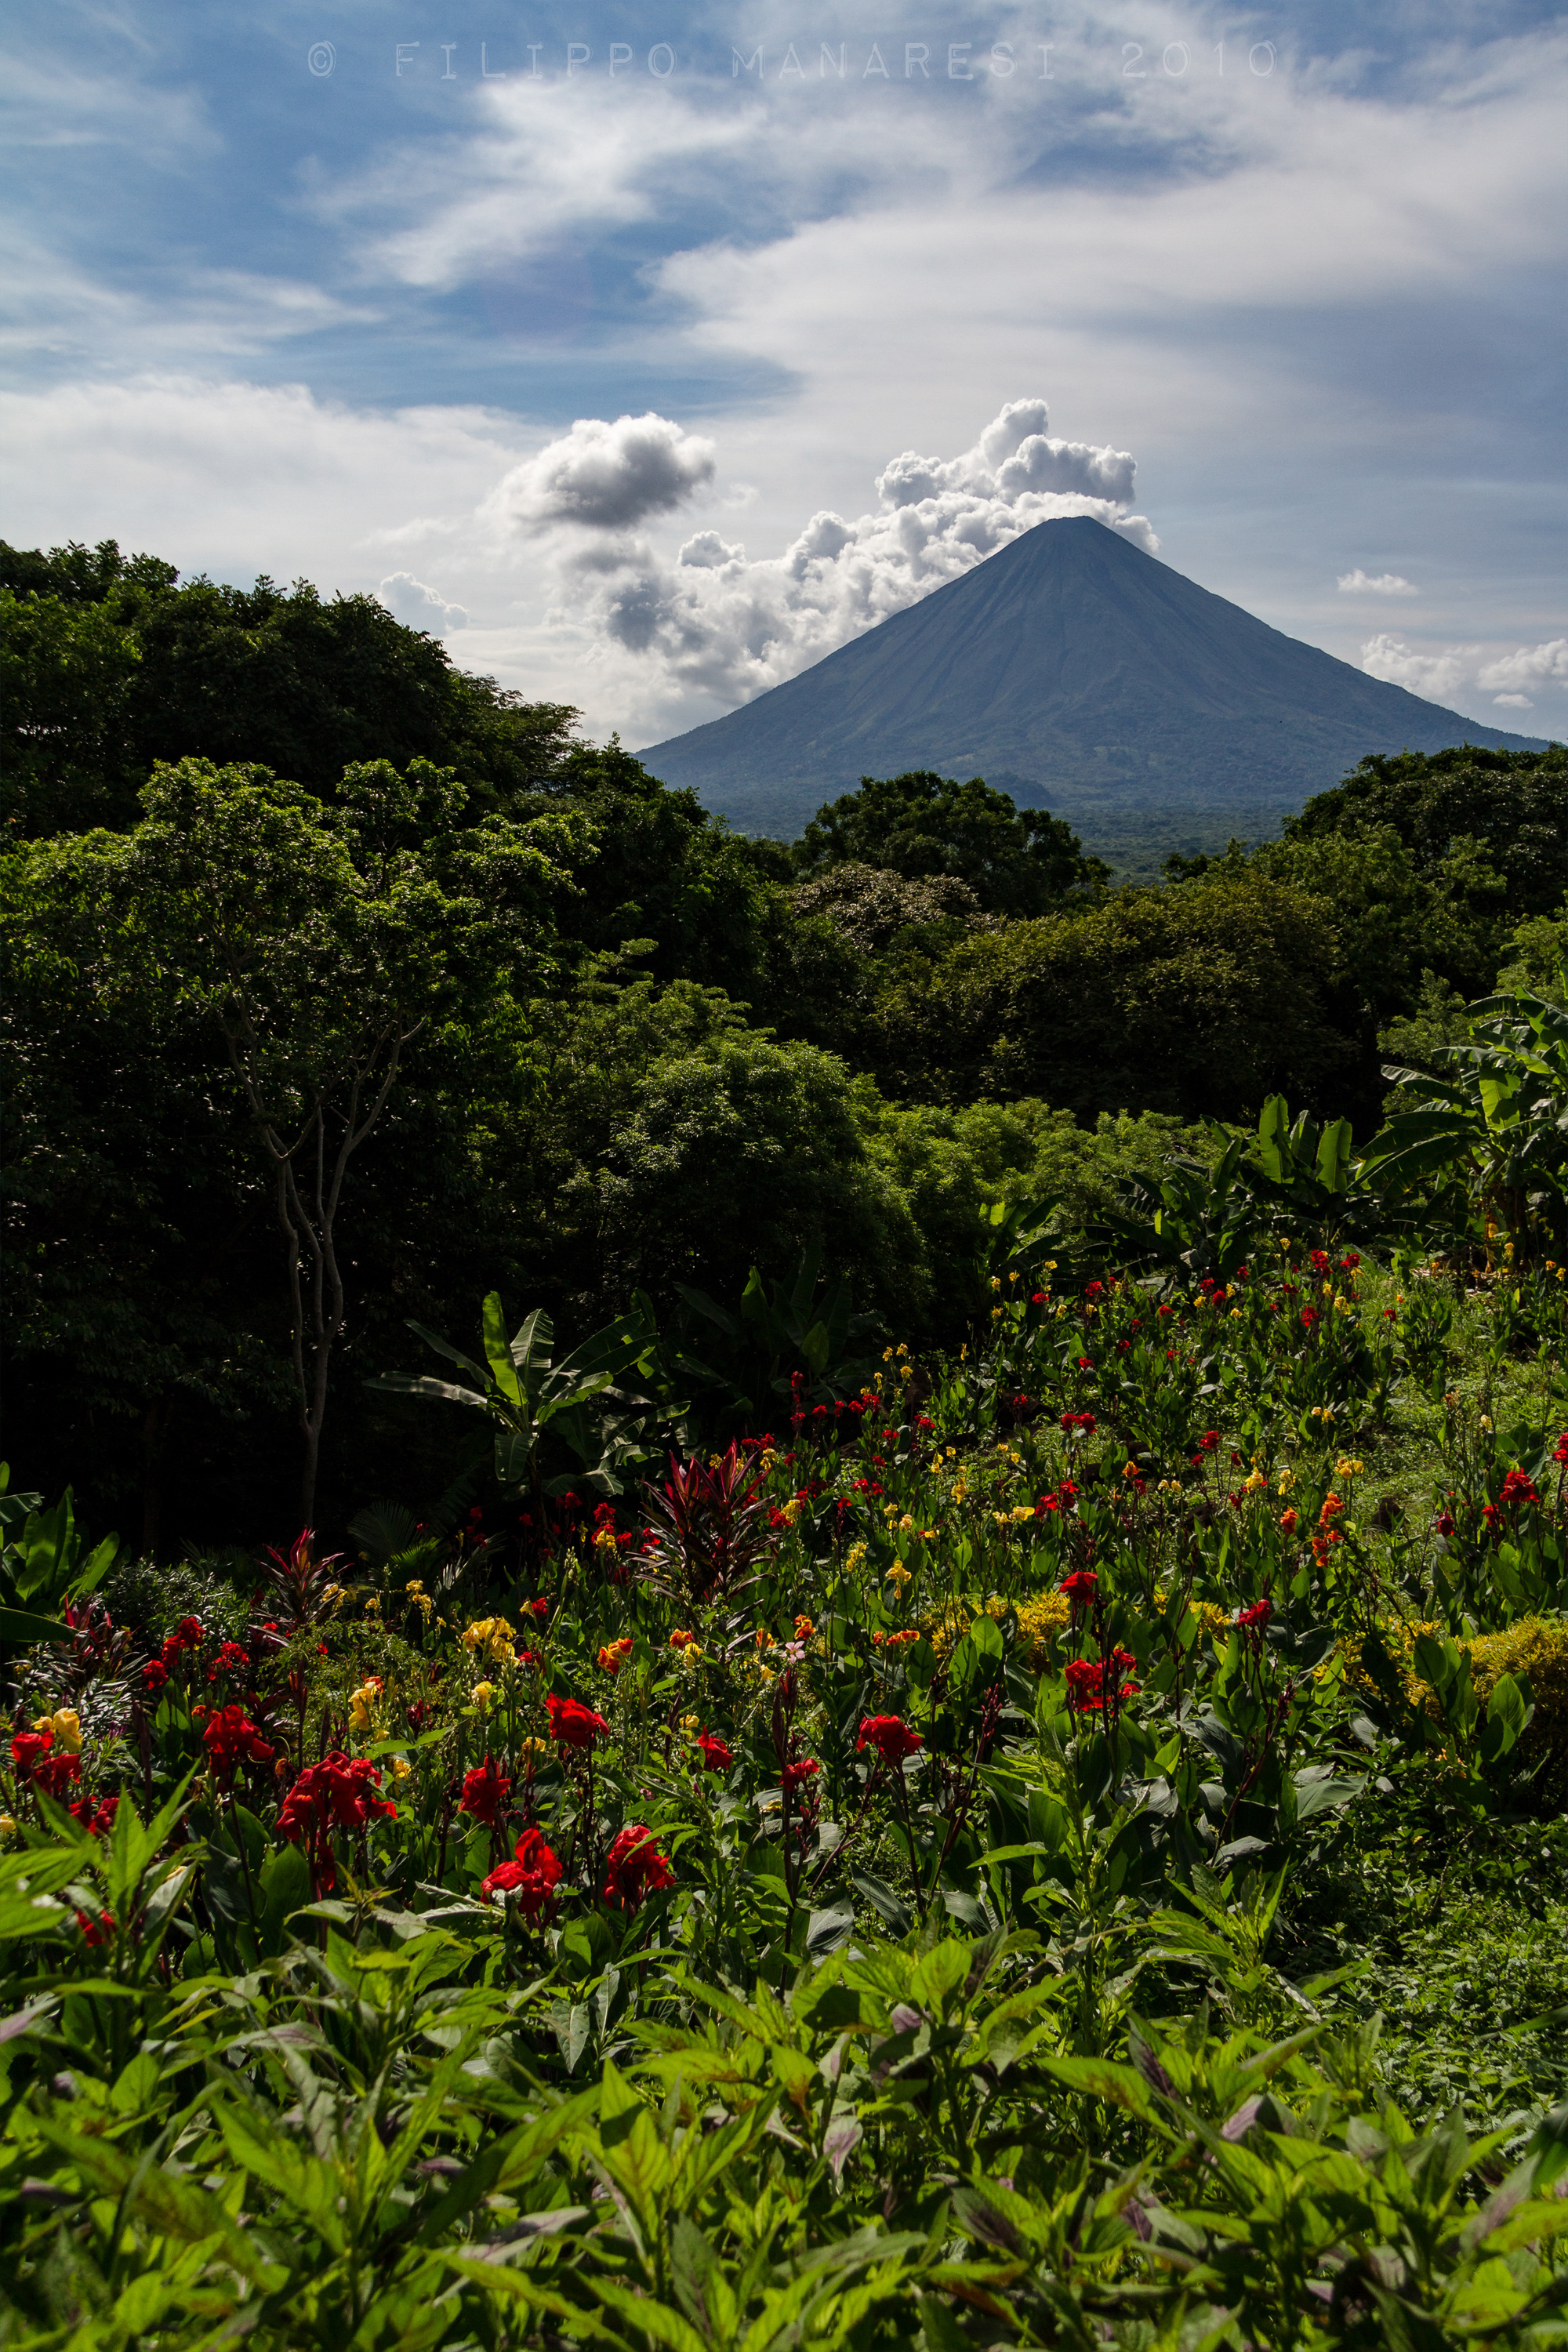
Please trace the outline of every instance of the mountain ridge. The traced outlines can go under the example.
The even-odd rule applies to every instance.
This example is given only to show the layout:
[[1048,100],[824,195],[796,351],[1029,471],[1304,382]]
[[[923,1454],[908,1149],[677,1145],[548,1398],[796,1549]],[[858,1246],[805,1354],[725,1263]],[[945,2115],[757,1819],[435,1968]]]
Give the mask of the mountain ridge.
[[745,830],[796,833],[821,803],[871,775],[924,767],[962,777],[977,772],[1026,805],[1048,805],[1099,847],[1149,830],[1172,836],[1274,832],[1281,816],[1373,751],[1435,751],[1468,741],[1491,749],[1536,752],[1547,740],[1485,727],[1289,636],[1188,579],[1098,521],[1082,516],[1040,523],[965,573],[739,709],[637,754],[667,784],[693,786],[705,803]]

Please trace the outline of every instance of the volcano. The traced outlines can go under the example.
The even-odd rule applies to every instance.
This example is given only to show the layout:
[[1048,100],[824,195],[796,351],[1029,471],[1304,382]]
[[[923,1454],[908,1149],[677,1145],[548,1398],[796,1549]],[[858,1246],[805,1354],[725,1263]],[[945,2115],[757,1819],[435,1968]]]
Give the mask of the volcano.
[[689,787],[742,830],[794,837],[824,800],[855,787],[862,777],[930,768],[962,779],[979,774],[1025,806],[1047,806],[1069,820],[1090,847],[1126,862],[1129,850],[1218,846],[1233,834],[1257,839],[1277,834],[1282,816],[1373,752],[1435,751],[1468,742],[1500,750],[1542,751],[1545,741],[1489,729],[1289,636],[1197,585],[1092,518],[1039,523],[967,572],[739,709],[638,754],[666,784]]

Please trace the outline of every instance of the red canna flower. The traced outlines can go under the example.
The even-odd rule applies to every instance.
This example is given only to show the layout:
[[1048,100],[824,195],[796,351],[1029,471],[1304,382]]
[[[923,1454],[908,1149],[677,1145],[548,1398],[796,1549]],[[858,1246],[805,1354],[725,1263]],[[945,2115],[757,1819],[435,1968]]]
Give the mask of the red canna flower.
[[169,1677],[167,1666],[160,1660],[150,1661],[143,1668],[142,1680],[144,1688],[153,1693],[160,1692],[167,1684]]
[[62,1800],[68,1786],[80,1776],[80,1755],[55,1749],[55,1736],[52,1730],[26,1732],[15,1735],[11,1742],[12,1756],[19,1779],[37,1787],[58,1801]]
[[858,1752],[873,1747],[883,1763],[891,1767],[900,1766],[905,1759],[923,1747],[923,1738],[910,1729],[900,1717],[890,1714],[862,1718],[857,1746]]
[[381,1773],[367,1759],[350,1759],[340,1751],[332,1751],[301,1772],[279,1810],[278,1832],[289,1843],[308,1842],[317,1891],[329,1892],[337,1883],[331,1841],[333,1830],[364,1830],[374,1816],[396,1818],[396,1805],[380,1795]]
[[79,1800],[69,1808],[71,1815],[95,1837],[101,1837],[111,1829],[120,1800],[117,1793],[105,1798],[95,1809],[89,1797]]
[[498,1894],[516,1895],[518,1909],[536,1926],[549,1910],[552,1895],[563,1874],[559,1860],[535,1827],[524,1831],[517,1843],[513,1858],[499,1865],[482,1883],[481,1895],[487,1902]]
[[1094,1605],[1098,1596],[1098,1577],[1095,1571],[1087,1569],[1074,1571],[1063,1580],[1060,1590],[1074,1609]]
[[1524,1472],[1517,1467],[1506,1473],[1499,1500],[1504,1510],[1539,1504],[1540,1498],[1535,1486]]
[[465,1774],[459,1809],[485,1826],[493,1826],[510,1798],[512,1784],[510,1777],[500,1772],[494,1759],[488,1753],[482,1762]]
[[787,1792],[791,1792],[809,1782],[812,1778],[819,1773],[821,1768],[818,1759],[805,1758],[784,1764],[781,1776],[782,1787]]
[[725,1741],[720,1736],[706,1732],[698,1734],[697,1742],[702,1752],[705,1769],[710,1771],[727,1771],[732,1769],[734,1759]]
[[100,1947],[106,1943],[114,1931],[116,1924],[112,1913],[106,1909],[100,1911],[96,1921],[86,1912],[79,1908],[75,1911],[76,1922],[88,1947]]
[[576,1750],[591,1750],[594,1741],[609,1728],[605,1719],[574,1698],[563,1699],[552,1692],[546,1701],[552,1736],[561,1746]]
[[239,1705],[230,1705],[210,1712],[203,1730],[203,1741],[216,1774],[225,1785],[231,1781],[237,1766],[243,1761],[268,1763],[273,1759],[275,1748],[262,1738],[257,1727]]
[[624,1909],[637,1908],[648,1894],[667,1888],[674,1880],[668,1858],[660,1852],[650,1830],[640,1824],[630,1824],[619,1831],[608,1853],[603,1899]]

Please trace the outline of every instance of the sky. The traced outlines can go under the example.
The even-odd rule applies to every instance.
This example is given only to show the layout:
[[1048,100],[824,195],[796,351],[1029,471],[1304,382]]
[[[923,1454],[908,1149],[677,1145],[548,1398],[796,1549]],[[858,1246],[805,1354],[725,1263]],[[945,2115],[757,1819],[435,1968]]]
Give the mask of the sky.
[[222,581],[310,578],[325,592],[372,592],[470,667],[642,746],[734,708],[1055,514],[1089,513],[1272,625],[1492,726],[1568,736],[1568,17],[1522,0],[1233,9],[1163,0],[877,10],[868,0],[593,0],[527,10],[508,0],[12,0],[0,36],[0,535],[22,546],[110,538]]

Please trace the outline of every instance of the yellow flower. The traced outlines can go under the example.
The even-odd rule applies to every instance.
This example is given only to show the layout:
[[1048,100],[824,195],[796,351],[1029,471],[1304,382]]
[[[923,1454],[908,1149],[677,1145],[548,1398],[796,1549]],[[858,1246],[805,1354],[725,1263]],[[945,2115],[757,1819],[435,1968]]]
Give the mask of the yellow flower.
[[1277,1483],[1277,1491],[1282,1495],[1289,1493],[1295,1484],[1295,1472],[1289,1465],[1281,1469]]
[[479,1683],[475,1685],[472,1696],[474,1703],[483,1714],[488,1714],[497,1694],[495,1685],[487,1680]]
[[1122,1475],[1125,1480],[1136,1480],[1141,1475],[1137,1464],[1130,1459],[1124,1465]]
[[14,1817],[5,1813],[0,1813],[0,1837],[8,1838],[16,1834],[16,1825]]
[[912,1530],[914,1524],[913,1517],[906,1511],[898,1520],[898,1525],[900,1531],[907,1532]]
[[461,1636],[462,1646],[493,1663],[507,1664],[516,1664],[512,1625],[504,1617],[497,1615],[470,1622]]
[[861,1567],[867,1557],[868,1547],[863,1540],[853,1545],[846,1557],[845,1567],[847,1572],[853,1573]]
[[694,1735],[700,1728],[701,1717],[697,1714],[689,1714],[681,1717],[681,1728],[689,1735]]
[[1243,1492],[1249,1494],[1254,1494],[1268,1491],[1268,1480],[1260,1469],[1253,1469],[1243,1484]]
[[408,1759],[402,1755],[395,1755],[390,1760],[391,1771],[395,1782],[400,1782],[410,1777],[413,1769]]
[[1013,1524],[1022,1524],[1032,1520],[1035,1516],[1033,1508],[1027,1506],[1019,1505],[1014,1507],[1010,1515]]
[[886,1580],[900,1589],[912,1579],[912,1572],[903,1562],[895,1560],[886,1572]]
[[991,1286],[994,1292],[999,1292],[1002,1287],[1001,1278],[994,1276],[991,1279]]
[[75,1755],[81,1751],[80,1717],[76,1710],[68,1707],[34,1719],[33,1727],[37,1732],[53,1732],[56,1747],[64,1753]]
[[689,1667],[695,1667],[703,1659],[704,1652],[700,1645],[693,1640],[680,1653],[684,1664]]
[[376,1678],[371,1677],[350,1694],[350,1729],[355,1736],[363,1736],[374,1729],[381,1696],[381,1685]]

